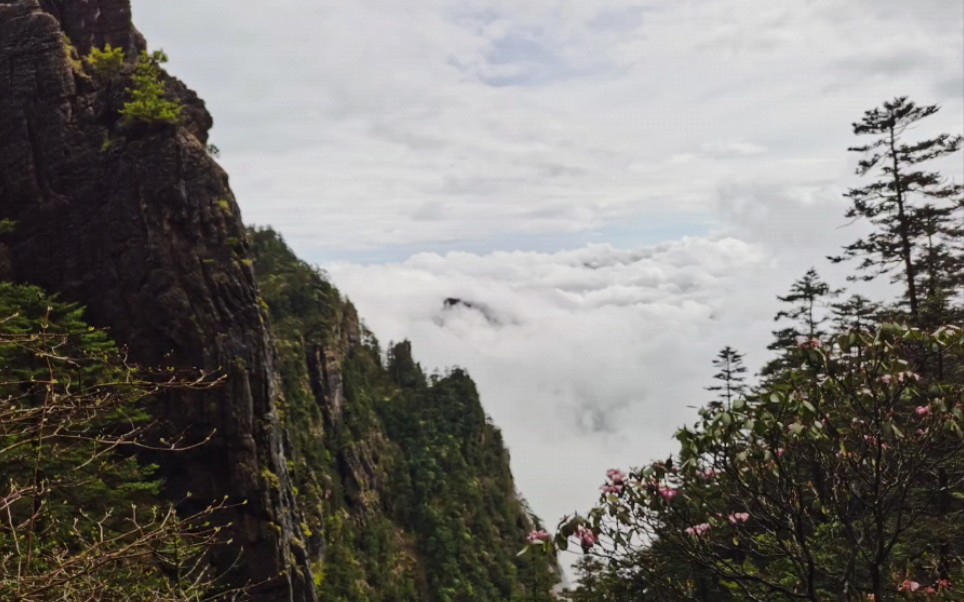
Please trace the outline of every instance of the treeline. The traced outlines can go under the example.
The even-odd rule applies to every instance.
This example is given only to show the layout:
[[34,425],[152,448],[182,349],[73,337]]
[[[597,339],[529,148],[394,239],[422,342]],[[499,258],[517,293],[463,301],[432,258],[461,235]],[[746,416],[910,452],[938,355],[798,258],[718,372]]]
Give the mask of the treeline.
[[860,155],[857,172],[867,183],[846,193],[851,205],[845,217],[871,224],[870,233],[850,244],[830,260],[855,264],[852,280],[889,279],[901,291],[898,299],[881,303],[829,286],[811,269],[784,294],[771,349],[774,355],[751,385],[740,353],[727,346],[714,361],[716,383],[707,388],[717,396],[699,411],[699,421],[677,431],[678,452],[666,459],[626,472],[610,470],[597,506],[585,515],[563,521],[554,537],[538,532],[530,535],[531,547],[582,548],[578,586],[563,596],[570,601],[816,601],[964,600],[964,358],[964,192],[959,173],[945,175],[927,167],[960,151],[962,136],[948,134],[915,139],[915,126],[939,110],[900,97],[865,113],[852,129],[865,143],[850,149]]

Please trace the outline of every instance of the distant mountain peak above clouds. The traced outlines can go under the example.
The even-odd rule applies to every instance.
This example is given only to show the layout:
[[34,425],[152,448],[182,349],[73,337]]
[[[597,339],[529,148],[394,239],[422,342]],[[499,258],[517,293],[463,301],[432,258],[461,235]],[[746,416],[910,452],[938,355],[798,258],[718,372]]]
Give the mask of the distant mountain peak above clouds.
[[443,302],[442,310],[436,322],[440,326],[445,326],[446,318],[456,312],[467,311],[476,313],[484,318],[487,323],[493,326],[500,327],[509,324],[519,323],[516,319],[502,314],[484,303],[462,299],[457,297],[447,297]]

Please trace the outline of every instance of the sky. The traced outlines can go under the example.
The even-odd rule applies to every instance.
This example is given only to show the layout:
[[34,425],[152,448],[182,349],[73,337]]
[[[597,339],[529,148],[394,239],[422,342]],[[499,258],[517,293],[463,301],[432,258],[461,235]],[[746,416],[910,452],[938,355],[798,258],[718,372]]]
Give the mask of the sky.
[[[506,435],[518,488],[550,526],[565,513],[591,508],[607,468],[638,466],[671,453],[673,433],[708,399],[713,355],[726,344],[745,352],[752,368],[764,362],[779,296],[812,265],[837,287],[849,270],[824,260],[863,231],[844,218],[846,188],[859,185],[851,124],[884,101],[901,95],[943,108],[907,136],[964,131],[964,4],[958,0],[440,0],[164,0],[133,0],[134,19],[153,47],[166,49],[170,70],[205,97],[216,123],[212,134],[247,223],[274,226],[303,258],[325,270],[383,343],[409,338],[424,369],[465,366],[478,383],[484,406]],[[964,181],[961,154],[939,167],[951,180]],[[444,307],[450,296],[472,304]],[[885,294],[881,285],[862,292]]]

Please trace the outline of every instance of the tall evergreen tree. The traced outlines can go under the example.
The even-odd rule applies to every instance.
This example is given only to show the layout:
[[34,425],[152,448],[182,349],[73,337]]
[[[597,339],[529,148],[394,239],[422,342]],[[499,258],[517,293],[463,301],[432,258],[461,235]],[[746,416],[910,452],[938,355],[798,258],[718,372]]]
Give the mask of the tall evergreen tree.
[[790,351],[798,346],[801,340],[819,340],[827,335],[822,326],[829,318],[821,313],[823,300],[839,295],[840,291],[831,289],[829,285],[822,280],[814,268],[810,268],[802,277],[793,283],[787,295],[776,298],[788,307],[779,311],[774,317],[775,321],[787,320],[792,321],[791,325],[773,332],[775,339],[767,348],[780,352],[779,356],[767,364],[762,371],[764,375],[772,375],[789,366]]
[[893,282],[900,282],[904,287],[904,299],[914,322],[920,321],[922,300],[927,300],[932,291],[921,289],[921,276],[928,277],[923,266],[935,248],[943,249],[953,237],[952,211],[959,202],[960,185],[949,184],[940,173],[923,169],[920,164],[952,154],[960,149],[963,138],[945,133],[918,142],[906,142],[903,138],[908,129],[940,110],[937,105],[918,106],[906,97],[899,97],[867,112],[859,122],[853,124],[853,132],[859,136],[871,136],[875,139],[868,144],[848,149],[864,154],[858,163],[857,174],[863,176],[876,171],[878,179],[864,186],[852,189],[845,195],[851,199],[852,205],[846,214],[847,218],[866,219],[876,227],[873,232],[844,247],[844,254],[830,259],[837,262],[849,259],[860,259],[859,269],[868,272],[863,278],[869,280],[883,274],[891,274]]
[[743,363],[743,355],[727,345],[717,355],[712,364],[718,371],[713,377],[718,383],[707,387],[706,390],[718,393],[717,400],[710,403],[710,407],[729,409],[732,405],[733,400],[745,393],[745,378],[746,368]]
[[831,305],[831,311],[834,330],[839,333],[861,332],[874,327],[877,322],[876,318],[880,310],[880,305],[859,294],[853,294],[845,300]]

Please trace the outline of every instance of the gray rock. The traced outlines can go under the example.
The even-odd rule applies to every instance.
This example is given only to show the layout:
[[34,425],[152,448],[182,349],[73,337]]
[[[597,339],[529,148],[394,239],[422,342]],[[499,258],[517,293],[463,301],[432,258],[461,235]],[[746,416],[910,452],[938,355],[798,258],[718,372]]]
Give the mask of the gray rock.
[[87,306],[89,322],[109,329],[137,363],[225,371],[228,384],[207,393],[174,393],[158,401],[155,413],[168,429],[198,440],[213,432],[212,440],[194,452],[158,456],[169,497],[180,501],[191,491],[186,508],[226,496],[239,503],[224,517],[236,544],[219,549],[213,561],[222,568],[235,567],[230,577],[237,583],[257,583],[254,600],[316,600],[305,554],[296,541],[302,539],[275,405],[279,395],[271,342],[248,257],[246,234],[226,175],[204,149],[211,120],[200,99],[182,83],[170,78],[167,88],[187,106],[183,125],[124,127],[118,119],[126,85],[96,81],[69,59],[64,32],[82,55],[107,43],[126,49],[130,58],[145,47],[143,38],[131,24],[129,0],[0,0],[0,218],[18,222],[0,243],[0,276],[36,284]]

